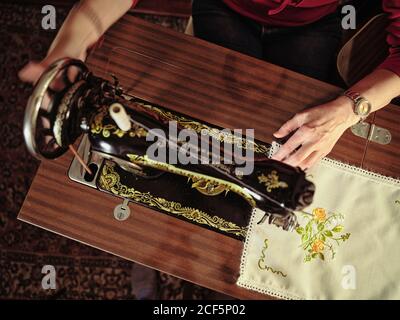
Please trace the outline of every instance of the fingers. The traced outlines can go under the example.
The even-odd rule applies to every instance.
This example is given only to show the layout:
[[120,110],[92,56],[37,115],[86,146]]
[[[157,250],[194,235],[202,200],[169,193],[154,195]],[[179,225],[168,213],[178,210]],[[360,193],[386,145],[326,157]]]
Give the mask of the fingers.
[[287,136],[288,134],[302,126],[305,123],[307,114],[305,113],[298,113],[291,119],[281,126],[281,128],[273,134],[276,138],[281,138]]
[[[28,83],[35,84],[39,79],[46,69],[48,64],[43,61],[39,63],[37,62],[30,62],[23,68],[19,71],[18,75],[21,80]],[[67,85],[74,82],[79,72],[78,68],[72,66],[67,69],[67,72],[65,80],[62,72],[59,73],[51,84],[51,89],[58,91],[62,89]],[[67,80],[70,83],[66,83]]]
[[318,151],[314,151],[305,159],[301,162],[298,166],[303,170],[309,169],[319,162],[325,155],[322,152]]
[[[278,139],[285,137],[287,140],[273,157],[271,158],[278,161],[282,161],[288,165],[301,167],[303,170],[313,166],[331,151],[333,147],[344,131],[340,121],[336,117],[337,114],[328,103],[297,114],[283,125],[274,135]],[[290,133],[294,134],[290,138]]]
[[281,146],[277,153],[272,156],[272,159],[279,161],[283,160],[287,157],[295,150],[305,141],[305,137],[303,133],[303,130],[299,129],[293,135],[286,143]]
[[45,66],[40,63],[34,62],[29,62],[24,68],[19,71],[18,75],[21,80],[25,82],[32,83],[32,84],[36,83],[45,69]]
[[313,153],[314,149],[314,144],[312,143],[303,143],[301,147],[295,152],[289,155],[284,161],[287,164],[295,167],[300,165],[305,159],[309,157],[309,155]]

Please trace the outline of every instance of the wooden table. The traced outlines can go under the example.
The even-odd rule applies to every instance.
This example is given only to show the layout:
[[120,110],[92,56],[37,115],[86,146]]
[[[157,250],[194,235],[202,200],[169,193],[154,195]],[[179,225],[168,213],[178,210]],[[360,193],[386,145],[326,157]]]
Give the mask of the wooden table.
[[[87,63],[98,76],[109,77],[107,71],[117,74],[123,86],[131,93],[144,99],[222,127],[235,128],[254,128],[258,139],[271,143],[272,133],[287,119],[303,108],[327,101],[342,92],[341,89],[264,62],[126,15],[108,31],[103,46],[92,55]],[[262,295],[236,286],[242,249],[242,242],[200,227],[140,206],[131,204],[132,217],[122,223],[113,219],[113,209],[121,200],[70,181],[67,177],[67,171],[73,155],[68,154],[56,160],[43,162],[40,167],[18,217],[21,220],[119,256],[148,266],[237,298],[250,299],[267,298]],[[400,173],[400,167],[396,159],[400,133],[393,116],[399,118],[399,108],[391,105],[388,116],[379,111],[376,121],[393,129],[394,141],[389,147],[374,146],[347,131],[332,152],[331,157],[360,166],[365,163],[371,169],[394,175]],[[381,159],[385,150],[389,150],[383,165]]]

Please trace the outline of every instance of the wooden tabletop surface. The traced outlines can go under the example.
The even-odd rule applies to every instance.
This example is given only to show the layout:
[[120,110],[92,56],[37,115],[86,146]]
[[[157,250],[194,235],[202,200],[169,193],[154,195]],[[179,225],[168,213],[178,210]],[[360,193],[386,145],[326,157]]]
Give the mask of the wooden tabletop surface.
[[[341,93],[341,89],[290,71],[176,32],[127,15],[107,32],[103,45],[89,59],[88,63],[94,74],[108,78],[110,73],[116,74],[127,91],[134,95],[204,121],[226,128],[255,128],[256,138],[271,143],[272,133],[286,120],[303,108],[327,101]],[[37,226],[122,257],[148,266],[212,289],[242,299],[264,299],[269,297],[238,287],[235,283],[239,274],[239,266],[243,243],[231,238],[141,206],[130,204],[132,213],[129,219],[123,222],[113,219],[113,209],[122,200],[68,180],[67,171],[73,155],[68,154],[56,160],[42,162],[19,215],[19,219]],[[395,176],[400,174],[400,166],[395,156],[400,146],[400,130],[394,119],[400,119],[399,107],[391,106],[385,112],[381,111],[369,118],[392,131],[393,141],[389,146],[380,146],[346,132],[332,152],[330,157],[387,174]]]

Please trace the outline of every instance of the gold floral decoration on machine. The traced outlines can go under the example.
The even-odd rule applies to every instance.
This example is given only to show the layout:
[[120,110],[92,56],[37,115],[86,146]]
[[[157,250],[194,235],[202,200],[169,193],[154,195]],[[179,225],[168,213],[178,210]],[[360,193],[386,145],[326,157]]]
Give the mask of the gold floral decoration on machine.
[[96,134],[100,134],[106,138],[110,137],[111,135],[115,135],[120,138],[124,137],[126,134],[130,137],[136,137],[140,138],[142,137],[146,137],[148,132],[143,128],[135,124],[134,123],[129,131],[124,131],[118,128],[118,127],[115,123],[103,124],[104,117],[108,114],[108,110],[109,109],[105,108],[95,116],[91,129],[91,133]]
[[[134,102],[138,105],[156,114],[166,121],[175,121],[184,128],[193,130],[199,134],[203,134],[205,131],[210,136],[220,141],[236,145],[241,148],[252,150],[256,153],[268,156],[270,150],[269,146],[258,143],[254,141],[239,137],[233,134],[225,132],[221,130],[184,117],[176,115],[171,112],[162,109],[153,105],[140,102]],[[115,135],[121,138],[127,134],[131,137],[147,137],[147,132],[145,129],[133,124],[132,129],[126,132],[118,128],[114,123],[106,124],[103,123],[104,118],[108,113],[108,109],[106,107],[96,115],[90,131],[94,134],[102,134],[106,139],[112,135]]]
[[262,174],[258,177],[259,183],[265,184],[267,192],[272,192],[273,189],[280,188],[288,188],[288,184],[285,182],[279,180],[279,178],[278,174],[276,170],[272,170],[270,174],[264,175],[266,174]]
[[179,175],[188,178],[188,181],[194,181],[193,187],[197,189],[200,192],[206,195],[217,195],[224,191],[226,192],[231,191],[239,195],[247,201],[252,207],[257,207],[254,198],[242,187],[234,183],[187,170],[166,163],[153,160],[146,155],[127,154],[127,156],[131,162],[139,166],[144,166]]
[[256,153],[260,154],[269,155],[270,147],[266,145],[260,144],[254,141],[239,137],[231,133],[226,132],[216,128],[214,128],[204,124],[173,113],[147,103],[135,102],[137,104],[159,115],[163,120],[168,121],[175,121],[181,126],[186,129],[190,129],[194,131],[199,134],[203,134],[205,133],[221,142],[225,142],[230,144],[234,144],[241,148],[245,149],[252,150]]
[[201,193],[208,196],[215,196],[220,194],[225,191],[226,194],[229,190],[227,187],[214,181],[209,180],[197,177],[192,177],[194,178],[188,178],[188,181],[193,181],[192,185],[192,189],[193,187]]
[[190,207],[186,207],[179,203],[174,201],[170,201],[163,198],[154,196],[149,192],[142,192],[131,187],[125,185],[121,183],[119,174],[114,169],[116,163],[106,162],[103,167],[99,180],[100,187],[118,196],[126,198],[136,202],[141,203],[160,210],[167,212],[176,216],[181,217],[199,224],[214,228],[226,233],[233,234],[244,238],[246,236],[247,228],[238,226],[234,223],[217,216],[212,216],[198,209]]

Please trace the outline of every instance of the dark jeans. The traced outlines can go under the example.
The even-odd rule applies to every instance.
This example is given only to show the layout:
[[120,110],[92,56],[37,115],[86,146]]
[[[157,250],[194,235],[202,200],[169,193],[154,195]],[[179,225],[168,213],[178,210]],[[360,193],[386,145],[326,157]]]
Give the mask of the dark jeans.
[[233,11],[220,0],[194,0],[192,10],[194,33],[197,37],[222,46],[281,66],[323,81],[332,82],[336,77],[336,57],[341,41],[341,25],[339,11],[324,17],[318,21],[305,26],[295,27],[265,27],[259,23],[243,16]]

